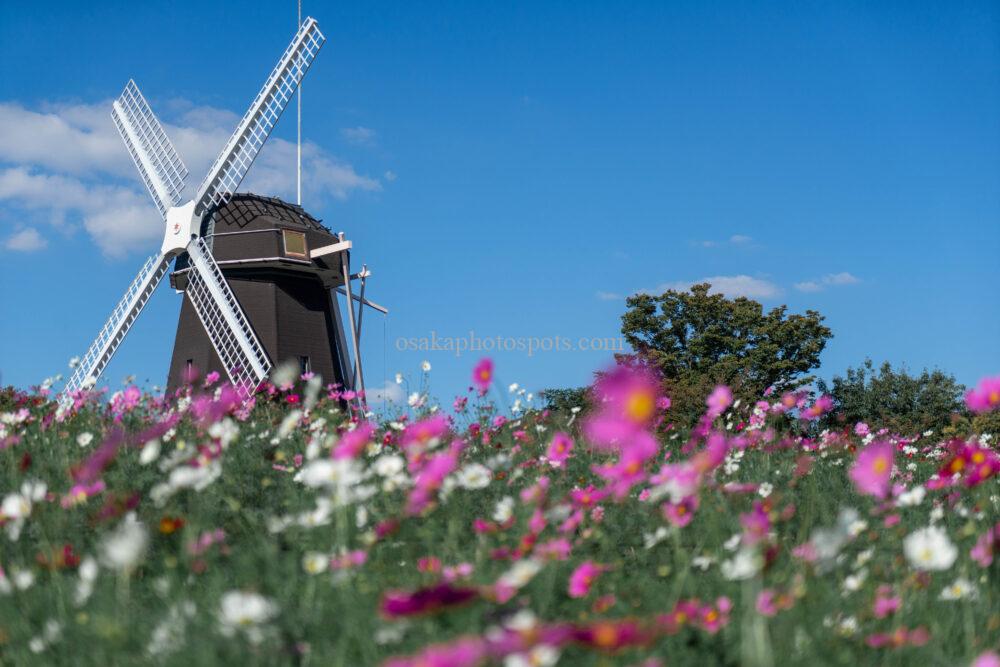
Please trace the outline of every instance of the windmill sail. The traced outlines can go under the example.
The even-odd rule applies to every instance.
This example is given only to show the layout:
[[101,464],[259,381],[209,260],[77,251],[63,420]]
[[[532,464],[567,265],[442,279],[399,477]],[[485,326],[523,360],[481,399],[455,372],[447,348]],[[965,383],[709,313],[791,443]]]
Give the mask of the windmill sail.
[[119,132],[156,206],[164,219],[169,208],[178,204],[188,171],[150,107],[134,82],[130,79],[120,97],[113,103],[112,116]]
[[191,241],[187,249],[192,267],[186,292],[215,350],[227,371],[231,383],[242,391],[244,396],[251,395],[266,377],[271,367],[271,362],[242,310],[205,242],[201,237]]
[[240,184],[325,40],[314,18],[308,17],[303,23],[212,167],[199,189],[196,198],[196,214],[201,214],[213,206],[224,203]]
[[64,405],[72,401],[73,394],[86,386],[89,382],[96,383],[133,324],[166,272],[170,264],[170,257],[161,254],[152,256],[146,261],[92,344],[64,388],[60,401]]

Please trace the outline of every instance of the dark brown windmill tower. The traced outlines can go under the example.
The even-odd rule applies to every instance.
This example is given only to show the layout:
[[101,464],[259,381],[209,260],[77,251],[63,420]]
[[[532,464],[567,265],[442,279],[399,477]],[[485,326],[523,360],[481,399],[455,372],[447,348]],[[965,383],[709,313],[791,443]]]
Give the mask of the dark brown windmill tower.
[[[277,199],[248,194],[236,194],[207,217],[201,237],[208,242],[215,260],[270,359],[277,363],[294,363],[302,372],[311,371],[346,387],[360,386],[364,380],[351,362],[353,339],[346,335],[355,314],[345,317],[335,293],[344,293],[351,243],[330,231],[300,207]],[[225,373],[225,368],[209,339],[190,298],[185,297],[181,310],[169,374],[168,392],[181,385],[191,370]],[[172,287],[185,291],[190,267],[184,256],[180,257],[170,278]],[[368,272],[364,270],[353,277],[364,285]]]
[[[175,258],[170,283],[184,294],[168,381],[170,388],[178,386],[188,368],[224,373],[235,386],[249,395],[265,380],[275,363],[290,361],[348,388],[364,390],[358,343],[364,304],[386,312],[363,297],[368,271],[350,272],[350,243],[340,234],[335,235],[299,207],[272,198],[235,193],[325,40],[314,18],[306,18],[192,198],[182,205],[187,169],[133,80],[113,104],[112,117],[166,226],[161,250],[147,260],[65,386],[60,402],[67,406],[75,392],[94,385]],[[344,296],[346,319],[341,312],[338,294]],[[360,281],[360,295],[354,295],[351,284]]]

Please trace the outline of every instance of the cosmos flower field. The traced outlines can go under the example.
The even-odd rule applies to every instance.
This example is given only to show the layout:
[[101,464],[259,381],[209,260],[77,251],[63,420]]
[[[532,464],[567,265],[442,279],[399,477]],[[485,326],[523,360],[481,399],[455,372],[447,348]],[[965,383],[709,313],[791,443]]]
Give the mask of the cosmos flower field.
[[[1000,666],[1000,458],[990,433],[949,441],[932,432],[900,435],[864,422],[821,431],[816,420],[835,407],[828,398],[777,392],[747,404],[720,385],[706,398],[704,415],[695,425],[677,425],[655,375],[640,367],[610,369],[594,384],[589,410],[545,411],[523,389],[496,386],[490,360],[475,367],[468,394],[441,405],[424,389],[389,414],[364,414],[347,407],[354,399],[312,377],[281,377],[247,403],[211,374],[171,401],[129,387],[114,395],[81,393],[69,409],[59,409],[48,389],[3,394],[0,426],[0,664],[461,665],[967,665]],[[1000,379],[986,379],[965,400],[978,413],[1000,408]]]

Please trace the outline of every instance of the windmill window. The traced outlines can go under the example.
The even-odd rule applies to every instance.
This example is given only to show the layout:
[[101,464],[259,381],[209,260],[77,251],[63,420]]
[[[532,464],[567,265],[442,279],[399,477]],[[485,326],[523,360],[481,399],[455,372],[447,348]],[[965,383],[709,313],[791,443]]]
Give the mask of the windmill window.
[[282,231],[285,255],[300,258],[308,258],[308,254],[305,235],[305,233],[284,229]]
[[300,356],[299,358],[300,368],[301,374],[311,373],[311,361],[309,356]]

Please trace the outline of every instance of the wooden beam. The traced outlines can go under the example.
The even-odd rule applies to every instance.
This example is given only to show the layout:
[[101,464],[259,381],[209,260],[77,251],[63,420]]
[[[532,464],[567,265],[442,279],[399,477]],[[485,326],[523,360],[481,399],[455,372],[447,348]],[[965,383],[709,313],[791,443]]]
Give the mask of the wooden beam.
[[340,242],[311,250],[310,255],[311,259],[327,255],[344,251],[349,249],[353,246],[351,241],[344,240]]

